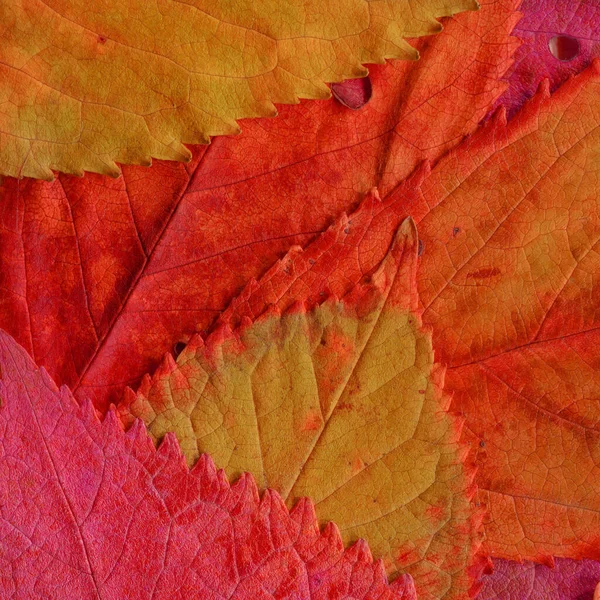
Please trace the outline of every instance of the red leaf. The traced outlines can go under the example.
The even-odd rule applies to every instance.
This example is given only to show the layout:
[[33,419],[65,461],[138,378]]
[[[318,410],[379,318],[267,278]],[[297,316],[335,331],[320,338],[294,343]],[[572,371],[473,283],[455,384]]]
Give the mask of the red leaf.
[[319,534],[311,501],[299,501],[290,514],[278,494],[267,490],[260,502],[254,480],[245,474],[232,486],[206,455],[189,472],[174,437],[168,436],[157,451],[139,421],[125,435],[112,410],[101,424],[90,402],[80,407],[65,386],[58,390],[45,371],[37,369],[24,350],[0,330],[0,430],[3,442],[0,446],[0,537],[2,541],[0,596],[4,598],[153,599],[179,598],[284,599],[416,599],[411,579],[404,576],[388,586],[382,562],[373,562],[367,545],[361,541],[345,552],[338,529],[331,523]]
[[109,398],[118,398],[124,384],[132,384],[186,333],[206,328],[249,278],[258,276],[294,243],[306,243],[343,210],[349,210],[373,184],[387,193],[424,158],[435,160],[474,128],[506,85],[500,82],[518,42],[508,35],[519,16],[513,11],[516,1],[488,0],[479,12],[462,14],[448,20],[444,33],[418,43],[423,58],[417,62],[401,62],[372,68],[373,99],[356,113],[335,102],[314,102],[283,108],[276,120],[247,122],[239,139],[217,138],[209,148],[198,150],[190,167],[160,163],[149,169],[126,167],[122,178],[115,181],[89,174],[83,180],[62,176],[54,183],[5,181],[3,192],[1,274],[0,324],[11,332],[58,381],[72,386],[78,396],[93,396],[97,407],[106,408]]
[[600,5],[594,0],[524,0],[519,9],[523,16],[513,32],[521,39],[522,44],[515,54],[515,61],[506,76],[510,86],[497,103],[506,106],[509,115],[514,114],[528,98],[532,96],[543,78],[548,78],[552,90],[589,65],[592,59],[600,56]]
[[554,567],[529,563],[518,563],[497,558],[494,562],[494,572],[484,577],[482,581],[483,586],[476,600],[593,600],[595,590],[600,580],[600,563],[590,560],[577,561],[566,559],[556,559]]

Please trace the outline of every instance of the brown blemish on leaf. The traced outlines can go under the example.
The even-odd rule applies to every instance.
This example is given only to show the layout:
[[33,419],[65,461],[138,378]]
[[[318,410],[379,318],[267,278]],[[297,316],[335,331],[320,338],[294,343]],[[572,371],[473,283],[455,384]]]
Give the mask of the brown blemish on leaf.
[[501,270],[496,267],[488,267],[486,268],[482,268],[467,274],[467,278],[478,279],[487,279],[501,274]]

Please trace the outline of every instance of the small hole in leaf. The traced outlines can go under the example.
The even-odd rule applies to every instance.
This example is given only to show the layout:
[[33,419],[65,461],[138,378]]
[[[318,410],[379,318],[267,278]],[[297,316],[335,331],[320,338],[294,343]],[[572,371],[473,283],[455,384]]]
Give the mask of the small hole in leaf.
[[186,344],[182,341],[178,341],[174,346],[173,349],[173,353],[176,359],[178,357],[185,348]]
[[567,35],[558,35],[551,38],[549,42],[549,49],[552,55],[557,59],[563,61],[568,61],[572,60],[578,56],[580,49],[579,41],[575,38]]
[[485,445],[485,441],[481,440],[479,444],[481,448],[484,448],[486,444]]

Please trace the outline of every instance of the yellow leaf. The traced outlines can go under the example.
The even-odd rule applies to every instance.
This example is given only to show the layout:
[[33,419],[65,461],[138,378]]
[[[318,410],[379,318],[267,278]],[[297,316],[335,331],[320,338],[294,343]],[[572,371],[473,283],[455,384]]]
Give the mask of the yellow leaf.
[[321,521],[336,520],[346,543],[365,537],[376,555],[386,557],[390,573],[406,569],[415,577],[421,598],[463,598],[471,585],[466,570],[478,541],[476,531],[478,519],[470,505],[470,475],[464,471],[464,450],[457,442],[463,422],[445,412],[450,399],[442,394],[444,370],[434,363],[430,334],[421,327],[415,281],[418,242],[413,221],[404,221],[388,254],[369,282],[362,283],[341,300],[332,298],[310,311],[300,303],[281,316],[272,310],[253,322],[245,321],[237,331],[222,326],[204,342],[196,336],[176,361],[169,356],[151,381],[148,377],[137,394],[129,393],[120,407],[125,422],[141,416],[157,442],[168,432],[175,431],[190,465],[205,451],[232,477],[249,470],[261,486],[275,488],[291,506],[299,497],[312,497]]
[[116,3],[81,0],[11,0],[0,5],[0,174],[52,179],[52,169],[77,174],[90,171],[117,176],[120,171],[115,161],[126,164],[150,164],[152,157],[174,160],[190,160],[190,152],[183,144],[208,143],[209,136],[238,133],[236,119],[276,114],[274,103],[297,103],[299,98],[328,98],[330,89],[324,83],[367,74],[363,63],[380,63],[386,58],[417,59],[417,53],[403,38],[433,34],[442,28],[435,18],[478,7],[475,0],[202,0],[126,0]]

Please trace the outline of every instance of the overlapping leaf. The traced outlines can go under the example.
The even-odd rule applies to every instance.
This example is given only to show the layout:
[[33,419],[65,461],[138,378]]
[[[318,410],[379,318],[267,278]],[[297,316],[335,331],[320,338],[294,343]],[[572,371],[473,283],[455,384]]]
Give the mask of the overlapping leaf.
[[479,499],[488,506],[486,552],[506,558],[548,560],[552,555],[596,558],[600,536],[600,508],[597,490],[600,443],[597,414],[600,366],[597,359],[599,306],[597,285],[600,227],[597,199],[600,108],[598,104],[599,69],[596,64],[549,97],[546,87],[507,127],[501,113],[460,148],[443,159],[428,178],[426,167],[383,202],[371,194],[356,213],[341,220],[302,253],[293,252],[262,279],[260,285],[251,284],[221,319],[233,327],[246,316],[260,315],[271,303],[283,310],[300,295],[315,303],[322,294],[343,295],[355,281],[372,271],[385,252],[400,221],[410,213],[420,225],[421,254],[418,286],[424,309],[423,321],[432,327],[436,358],[448,366],[446,389],[454,395],[453,407],[467,416],[466,438],[477,451]]
[[[597,205],[600,108],[596,100],[600,79],[597,65],[550,97],[547,91],[594,54],[592,30],[578,59],[563,69],[550,64],[551,79],[507,128],[502,112],[430,172],[428,164],[397,190],[393,187],[423,158],[436,160],[473,127],[501,89],[497,76],[509,65],[514,7],[491,1],[482,14],[451,21],[447,35],[424,47],[430,68],[374,68],[375,96],[365,110],[351,118],[326,103],[290,109],[277,126],[252,123],[249,136],[196,152],[188,168],[162,164],[151,173],[132,168],[122,183],[91,177],[82,184],[66,176],[51,184],[6,184],[3,220],[0,317],[25,336],[40,358],[72,378],[82,396],[92,389],[100,409],[125,380],[130,364],[147,366],[175,333],[206,327],[243,279],[262,273],[265,265],[292,242],[306,242],[374,183],[383,191],[384,203],[374,191],[350,217],[343,216],[303,252],[295,247],[257,283],[253,279],[225,313],[205,345],[197,335],[175,363],[171,360],[120,408],[125,419],[136,413],[148,420],[155,439],[175,429],[190,462],[209,449],[232,475],[248,468],[265,484],[274,485],[290,503],[304,493],[315,496],[320,517],[340,519],[346,541],[365,534],[389,557],[390,569],[409,564],[425,597],[463,597],[468,587],[477,516],[468,502],[472,491],[459,437],[460,422],[446,413],[441,370],[433,365],[429,336],[421,330],[415,304],[418,286],[424,322],[432,327],[438,356],[449,368],[446,386],[469,423],[463,435],[479,468],[479,502],[488,506],[485,553],[552,563],[551,555],[597,557],[600,538],[597,399],[600,387],[597,347],[599,215]],[[10,592],[59,585],[75,577],[84,594],[97,595],[106,582],[128,596],[134,588],[119,575],[130,543],[121,529],[125,552],[107,569],[86,547],[87,518],[96,509],[96,491],[89,514],[81,520],[53,460],[54,484],[32,480],[16,461],[16,479],[7,467],[5,540],[21,542],[22,521],[32,534],[0,583]],[[244,594],[312,592],[311,565],[301,556],[295,568],[287,557],[322,540],[312,523],[308,539],[279,502],[286,535],[277,568],[255,555],[250,579],[232,583]],[[523,567],[502,560],[481,594],[509,594],[515,580],[534,599],[543,580],[546,595],[577,584],[596,562],[566,563],[549,575],[527,562]],[[49,44],[26,58],[37,38],[14,28],[16,13],[24,9],[23,30],[39,21],[18,4],[4,11],[13,30],[7,54],[26,61],[11,83],[65,49],[73,61],[90,58],[73,51],[72,22],[48,31]],[[64,543],[42,513],[51,544],[26,546],[39,532],[28,521],[38,493],[10,496],[19,487],[38,486],[40,496],[57,490],[78,541]],[[60,131],[50,121],[75,122],[60,100],[47,112],[43,92],[25,109],[4,118],[46,136]],[[177,120],[187,109],[175,104],[144,114],[144,128],[170,151],[182,149]],[[394,276],[400,254],[406,271],[414,272],[417,239],[393,240],[395,229],[408,213],[419,222],[421,267],[418,283],[405,287]],[[520,31],[537,30],[519,54],[548,62],[548,35],[528,4]],[[506,100],[511,113],[530,92],[538,74],[528,76],[526,60],[518,60]],[[393,593],[359,548],[340,560],[357,561],[367,584],[354,593]],[[470,53],[474,63],[490,60],[473,75],[450,41],[466,35],[489,36]],[[594,7],[581,3],[561,27],[580,35],[587,25],[580,18]],[[83,112],[80,144],[106,106],[92,102],[92,113]],[[33,167],[54,144],[46,139],[22,155]],[[76,89],[86,68],[71,69],[64,80],[58,67],[49,75]],[[181,580],[164,569],[154,585],[169,595]],[[139,145],[125,143],[131,161],[147,160],[149,137]],[[9,439],[9,463],[28,445],[28,433]],[[101,430],[89,406],[80,415],[89,438]],[[6,337],[3,348],[32,376],[32,366]],[[107,420],[105,439],[134,439],[141,457],[138,431],[126,438]],[[57,335],[57,316],[74,316],[71,336]],[[114,167],[109,151],[96,164],[102,172]],[[86,498],[91,476],[75,469]],[[72,418],[52,420],[51,439]],[[38,455],[65,452],[65,438]],[[318,593],[350,592],[328,582]],[[121,144],[110,137],[111,119],[104,142],[111,151]],[[48,282],[35,276],[59,262]],[[304,125],[307,134],[299,144],[288,142]],[[99,34],[92,51],[114,38]],[[20,559],[26,554],[37,562],[28,571]],[[252,519],[263,510],[253,493]],[[378,79],[393,93],[377,96]],[[16,145],[6,144],[0,155],[13,156]],[[171,439],[151,461],[171,452]],[[68,161],[69,141],[56,154]],[[552,24],[552,10],[535,7]],[[371,273],[374,283],[353,286]],[[274,151],[256,151],[275,139]],[[504,51],[492,59],[491,48],[498,44]],[[4,428],[23,427],[20,416]],[[48,425],[35,415],[36,432]],[[19,92],[4,105],[19,106]],[[145,581],[135,593],[151,594]],[[35,398],[48,394],[31,384]],[[76,410],[66,392],[60,401]],[[106,541],[94,530],[92,544]],[[391,254],[375,269],[392,242]],[[209,575],[211,588],[223,586]]]
[[600,105],[597,100],[600,81],[597,64],[549,98],[544,91],[528,109],[506,129],[494,127],[450,158],[424,189],[421,200],[433,209],[419,224],[426,244],[419,287],[425,309],[424,320],[433,327],[437,357],[449,367],[447,386],[454,394],[454,408],[469,415],[467,438],[479,449],[481,499],[488,507],[486,550],[497,556],[542,560],[549,555],[597,558],[600,535],[600,507],[598,497],[600,435],[597,416],[600,366],[597,355],[599,303],[598,288],[600,221],[597,194],[600,171]]
[[518,0],[488,0],[478,12],[465,13],[448,20],[442,33],[418,44],[422,60],[372,67],[373,99],[358,113],[332,102],[314,102],[284,108],[276,119],[247,122],[243,134],[234,139],[218,138],[208,147],[198,148],[190,164],[156,164],[150,169],[127,167],[118,181],[90,174],[82,179],[62,176],[53,183],[5,181],[2,196],[0,322],[59,383],[69,384],[80,397],[93,397],[97,407],[106,408],[108,399],[118,400],[125,384],[133,384],[146,372],[154,369],[162,354],[197,327],[204,330],[250,278],[259,276],[294,243],[306,243],[343,211],[351,209],[374,184],[387,193],[424,158],[435,159],[475,127],[505,86],[500,79],[509,65],[517,40],[508,36],[518,17],[514,10]]
[[0,5],[1,38],[0,93],[0,174],[53,179],[52,170],[82,174],[84,170],[113,175],[120,174],[115,161],[128,164],[150,164],[152,157],[174,160],[190,160],[191,154],[181,143],[207,143],[210,136],[239,132],[235,119],[276,114],[274,103],[296,103],[299,98],[327,98],[330,92],[325,83],[366,74],[363,63],[381,63],[386,58],[418,58],[418,53],[403,40],[439,32],[442,28],[435,18],[477,8],[476,0],[376,0],[272,1],[166,1],[159,3],[132,0],[119,6],[106,3],[91,8],[85,1],[17,0]]
[[415,600],[414,587],[408,575],[388,586],[382,562],[374,563],[364,541],[345,551],[337,527],[331,524],[320,534],[311,502],[303,499],[290,514],[276,492],[266,491],[261,502],[253,478],[247,474],[231,487],[222,470],[218,473],[209,457],[203,456],[190,473],[172,436],[167,438],[157,452],[139,420],[125,435],[112,411],[100,424],[90,402],[80,407],[66,387],[59,390],[45,372],[38,370],[22,348],[4,332],[0,332],[0,433],[0,597],[28,600],[34,597],[65,599],[127,598],[133,600],[183,597],[191,599],[228,598],[239,600],[297,599],[326,600],[352,598],[362,599]]
[[304,495],[314,500],[318,518],[337,522],[346,542],[365,536],[376,554],[387,556],[390,571],[407,570],[415,579],[420,598],[465,598],[472,583],[468,571],[479,540],[476,529],[481,518],[471,508],[471,476],[462,465],[465,451],[457,442],[463,422],[445,412],[450,398],[442,396],[443,370],[433,363],[430,336],[420,328],[415,289],[417,238],[411,219],[404,222],[388,254],[370,281],[355,288],[341,301],[331,298],[308,314],[298,302],[280,317],[278,311],[268,311],[254,323],[245,319],[236,332],[224,324],[204,341],[197,335],[174,363],[170,355],[151,380],[147,378],[137,396],[131,392],[119,407],[125,420],[141,416],[157,440],[175,430],[190,464],[203,452],[210,452],[230,476],[249,470],[260,484],[277,489],[291,506]]

